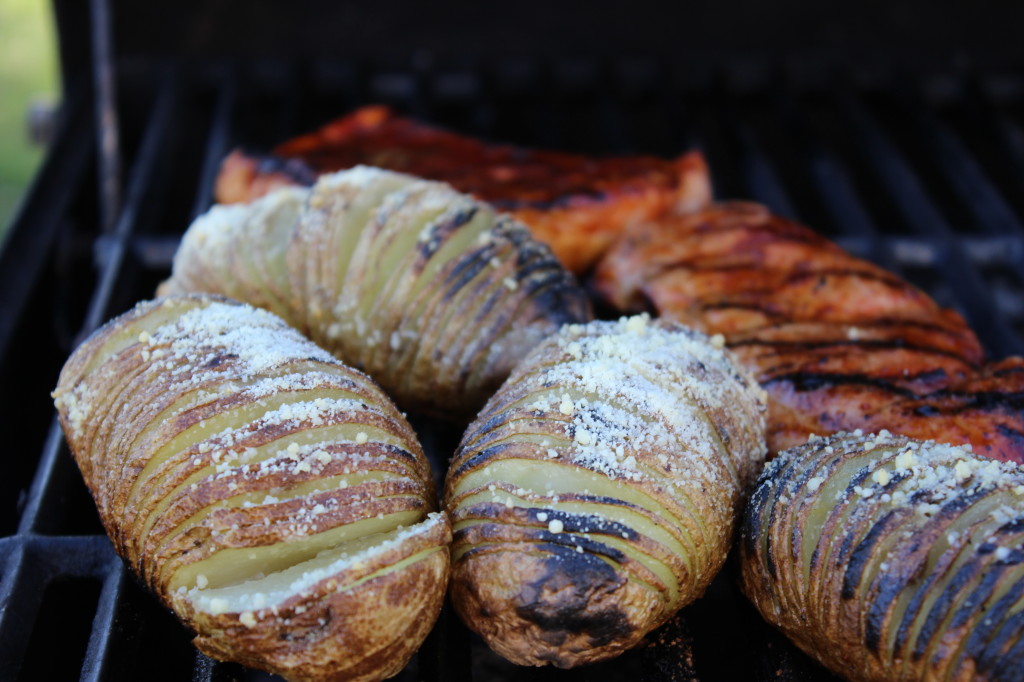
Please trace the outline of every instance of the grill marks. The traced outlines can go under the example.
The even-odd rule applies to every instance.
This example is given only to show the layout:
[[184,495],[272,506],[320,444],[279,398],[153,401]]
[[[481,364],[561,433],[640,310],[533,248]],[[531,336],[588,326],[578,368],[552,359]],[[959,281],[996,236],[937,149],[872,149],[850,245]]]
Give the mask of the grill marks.
[[449,469],[445,502],[454,523],[452,600],[463,619],[501,655],[521,664],[569,666],[604,659],[624,650],[702,592],[725,558],[737,505],[763,454],[760,392],[719,347],[680,326],[636,319],[567,327],[528,356],[470,426]]
[[236,150],[224,160],[216,184],[217,200],[223,203],[250,201],[284,185],[312,185],[317,176],[362,165],[374,166],[451,184],[458,191],[468,193],[523,221],[538,239],[552,247],[560,261],[576,273],[586,270],[630,223],[674,211],[692,210],[710,202],[710,185],[706,166],[700,154],[690,153],[673,160],[644,156],[597,159],[564,153],[520,149],[504,145],[492,145],[395,115],[387,107],[369,106],[329,123],[319,130],[278,145],[270,157],[251,156]]
[[609,302],[625,311],[651,305],[659,314],[710,333],[720,334],[770,393],[769,448],[775,452],[803,442],[809,434],[861,429],[875,431],[885,429],[921,439],[973,444],[977,451],[1002,459],[1024,461],[1024,359],[1014,358],[985,366],[980,344],[958,314],[940,308],[922,292],[876,266],[856,258],[801,225],[773,216],[760,205],[728,202],[684,217],[662,219],[637,229],[610,251],[595,273],[598,289]]
[[744,517],[741,543],[742,587],[765,617],[828,667],[852,679],[1017,679],[1006,671],[1019,671],[1024,665],[1024,565],[1014,559],[1024,548],[1024,469],[982,458],[965,449],[883,435],[875,436],[835,435],[783,453],[765,471]]
[[[336,635],[348,621],[331,615],[331,601],[372,579],[379,590],[389,583],[417,585],[423,594],[386,605],[391,615],[418,619],[408,636],[425,635],[440,606],[446,582],[448,523],[434,512],[432,473],[412,430],[383,392],[366,376],[341,364],[269,313],[214,297],[190,296],[145,303],[96,332],[69,360],[55,394],[63,427],[117,549],[156,593],[198,630],[204,651],[280,672],[340,645]],[[266,651],[255,651],[257,635],[274,637],[278,626],[288,627],[278,610],[287,604],[335,623],[308,645],[309,651],[285,664]],[[396,637],[391,630],[363,635],[373,651]],[[351,649],[334,664],[359,667],[362,653]],[[225,631],[246,632],[251,641],[239,652]],[[418,640],[402,645],[413,651]]]
[[[160,290],[165,293],[203,290],[228,293],[253,303],[288,300],[286,319],[326,349],[373,376],[405,409],[452,418],[470,418],[509,373],[512,367],[529,349],[566,322],[580,322],[591,318],[586,295],[546,247],[532,239],[527,228],[478,201],[438,183],[371,168],[361,167],[322,177],[312,189],[289,188],[244,206],[218,206],[196,221],[189,230],[176,257],[174,275]],[[272,282],[287,281],[287,285],[261,287],[257,277],[237,281],[238,269],[222,266],[238,253],[251,253],[255,260],[263,249],[274,254]],[[246,297],[249,285],[258,289],[253,299]],[[282,216],[292,220],[281,228]]]
[[999,362],[983,366],[980,371],[942,389],[883,404],[867,415],[862,425],[866,430],[893,429],[910,436],[954,443],[970,443],[979,454],[1009,461],[1024,462],[1024,371],[1024,358],[1013,357]]

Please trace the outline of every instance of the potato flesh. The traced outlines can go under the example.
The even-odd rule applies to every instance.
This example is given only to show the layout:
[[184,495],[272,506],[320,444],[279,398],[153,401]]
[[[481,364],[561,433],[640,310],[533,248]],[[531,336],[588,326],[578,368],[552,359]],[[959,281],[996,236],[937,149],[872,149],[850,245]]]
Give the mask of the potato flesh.
[[328,236],[327,249],[316,250],[317,240],[315,236],[306,238],[302,244],[308,249],[314,249],[318,257],[323,259],[323,272],[333,272],[333,277],[327,277],[322,281],[333,282],[333,292],[335,296],[343,290],[351,263],[359,245],[358,236],[386,197],[408,185],[410,178],[396,174],[378,178],[368,184],[348,183],[343,176],[335,176],[326,182],[322,180],[312,189],[311,210],[316,210],[317,196],[332,196],[336,189],[348,198],[345,204],[339,205],[329,215],[328,220],[336,223],[325,230]]
[[[281,454],[292,444],[300,443],[307,445],[325,442],[322,438],[327,437],[333,439],[354,442],[360,433],[375,432],[374,428],[363,425],[340,425],[331,427],[322,427],[302,431],[294,437],[273,442],[265,446],[258,446],[249,450],[244,459],[244,465],[254,465]],[[167,508],[177,496],[187,493],[194,484],[201,480],[217,475],[217,463],[212,463],[207,466],[196,468],[170,491],[162,496],[146,517],[142,535],[145,537],[155,521]],[[203,429],[197,436],[199,441],[205,440],[204,435],[220,432]],[[173,454],[180,453],[181,450],[163,450],[161,461]],[[375,442],[387,442],[388,439],[381,434],[374,434],[381,439]],[[195,462],[192,460],[185,465]],[[258,410],[253,413],[258,414]]]
[[[179,282],[164,293],[183,293],[189,291],[216,291],[232,297],[247,296],[255,304],[270,310],[294,324],[288,303],[291,293],[284,262],[287,231],[297,217],[305,200],[306,192],[288,188],[256,203],[252,207],[218,206],[197,220],[193,226],[191,239],[183,243],[174,259]],[[234,248],[226,248],[226,242],[238,243]]]
[[287,568],[269,575],[231,583],[225,586],[189,590],[188,597],[198,610],[214,613],[241,612],[257,609],[273,608],[282,601],[301,593],[302,587],[296,587],[296,583],[309,582],[309,575],[315,573],[326,573],[338,580],[339,589],[351,589],[381,573],[400,571],[407,566],[422,560],[428,554],[445,550],[436,547],[413,554],[357,581],[346,581],[347,570],[352,565],[407,530],[396,526],[390,529],[341,543],[303,561],[292,564]]
[[[446,263],[453,261],[458,255],[466,251],[486,233],[494,224],[494,215],[488,208],[477,207],[474,216],[456,232],[446,239],[434,257],[428,261],[409,292],[410,298],[417,299],[427,286],[436,281],[437,276]],[[410,319],[417,319],[418,315],[412,315]]]
[[190,564],[176,572],[168,583],[168,589],[174,591],[182,587],[189,589],[196,587],[197,575],[203,575],[208,586],[213,589],[235,585],[248,581],[255,576],[285,572],[292,567],[308,561],[326,551],[336,551],[341,554],[355,546],[363,548],[377,543],[383,535],[403,525],[410,525],[419,521],[422,514],[414,510],[377,518],[369,518],[290,542],[263,546],[221,550],[205,560]]
[[[675,532],[676,527],[666,524],[664,516],[653,519],[631,509],[610,504],[603,504],[596,502],[576,502],[560,500],[557,504],[559,510],[578,515],[596,515],[615,523],[632,528],[642,535],[646,535],[665,547],[669,551],[683,558],[689,571],[692,567],[692,558],[695,548],[689,536]],[[515,495],[502,488],[501,492],[481,491],[459,498],[458,505],[466,507],[482,502],[512,499],[514,504],[525,507],[536,503],[537,490],[527,489],[529,497]],[[552,488],[556,495],[572,494],[574,490],[563,488]],[[552,496],[545,495],[542,504],[555,504]],[[462,525],[474,522],[466,521],[454,525],[453,530],[458,530]]]
[[[958,520],[949,526],[946,532],[937,537],[921,571],[921,576],[932,577],[940,559],[951,549],[957,556],[944,573],[949,576],[955,575],[960,568],[971,559],[971,543],[965,543],[959,547],[949,541],[949,534],[969,531],[969,526],[974,526],[1000,506],[1000,500],[983,500],[960,515]],[[947,580],[941,579],[935,584],[941,587],[929,590],[926,598],[921,602],[913,619],[908,638],[909,643],[918,641],[924,622],[942,591],[941,586],[945,584]],[[909,603],[914,596],[914,591],[906,590],[899,595],[892,612],[906,616],[912,615],[907,611]],[[876,578],[881,569],[876,561],[865,574],[864,581],[867,585]],[[895,626],[885,643],[894,648],[899,630]],[[1003,584],[1002,588],[998,587],[994,595],[1009,588],[1014,581],[1010,580]],[[899,538],[891,539],[890,545],[896,550],[898,546]],[[943,621],[947,621],[953,615],[949,612]]]
[[360,472],[355,474],[324,477],[297,485],[285,487],[278,487],[243,494],[224,499],[205,507],[188,518],[179,526],[167,534],[163,542],[173,539],[179,533],[197,525],[212,513],[222,509],[248,508],[267,504],[267,498],[272,497],[274,502],[282,502],[294,499],[299,499],[319,493],[355,486],[366,482],[392,480],[397,480],[396,476],[389,472]]
[[[348,391],[329,391],[319,390],[312,392],[280,392],[256,402],[230,407],[207,419],[178,433],[152,454],[146,465],[140,473],[138,482],[146,481],[155,471],[162,469],[165,462],[170,455],[182,452],[193,445],[208,441],[218,434],[252,423],[278,408],[298,402],[321,399],[340,400],[350,400],[355,407],[357,396]],[[355,436],[353,429],[358,427],[342,427],[347,433],[339,433],[337,437],[349,440]],[[204,478],[212,473],[210,468],[195,472]],[[133,495],[138,489],[132,489]]]
[[[660,526],[648,521],[638,514],[632,514],[631,524],[651,529],[660,538],[664,538],[682,550],[688,538],[677,530],[687,526],[676,516],[649,496],[636,488],[589,471],[555,462],[540,466],[533,460],[505,459],[485,466],[464,476],[453,490],[452,497],[457,497],[466,491],[478,491],[486,488],[495,481],[507,481],[531,494],[551,499],[560,495],[579,494],[590,494],[621,501],[652,513],[660,522]],[[561,509],[571,510],[570,503],[554,502]],[[459,504],[464,506],[470,503],[470,499],[460,499]],[[602,509],[601,515],[615,521]],[[505,493],[491,493],[500,497]],[[597,504],[588,507],[600,509]]]
[[251,267],[259,281],[261,290],[268,304],[259,307],[266,307],[276,314],[287,320],[291,310],[290,299],[292,294],[287,272],[286,255],[287,237],[301,210],[304,197],[301,193],[283,193],[278,203],[271,205],[262,222],[264,228],[259,235],[254,235],[252,239],[245,240],[248,244],[246,251]]
[[[360,234],[365,239],[372,235],[379,244],[374,250],[377,254],[376,258],[360,265],[361,270],[367,273],[368,285],[361,287],[357,310],[363,319],[370,319],[379,309],[384,309],[402,273],[408,268],[399,267],[403,260],[413,260],[418,243],[425,241],[423,233],[447,215],[448,206],[442,203],[425,207],[417,205],[413,211],[401,209],[423,200],[424,188],[417,193],[411,192],[400,208],[386,220],[377,234],[367,229]],[[346,291],[344,286],[339,293]]]

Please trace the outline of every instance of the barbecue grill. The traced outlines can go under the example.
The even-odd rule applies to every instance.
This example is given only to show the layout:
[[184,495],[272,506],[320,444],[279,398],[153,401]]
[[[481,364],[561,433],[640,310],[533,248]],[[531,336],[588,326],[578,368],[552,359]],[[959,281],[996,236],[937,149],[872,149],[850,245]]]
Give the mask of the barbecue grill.
[[[49,395],[63,362],[81,336],[151,293],[168,272],[180,234],[211,202],[212,181],[222,156],[237,144],[262,150],[363,104],[382,103],[432,123],[495,141],[597,154],[646,153],[670,156],[695,146],[707,154],[718,198],[750,198],[816,228],[850,250],[903,276],[967,318],[992,357],[1024,353],[1024,56],[1017,33],[1024,15],[1017,2],[966,3],[958,15],[939,16],[928,2],[859,3],[837,15],[793,16],[799,3],[722,2],[699,10],[633,1],[628,14],[614,3],[554,6],[531,0],[497,8],[467,3],[403,3],[361,8],[353,3],[55,1],[64,77],[64,102],[47,158],[0,251],[0,398],[8,446],[0,482],[0,675],[6,679],[267,679],[266,675],[209,660],[192,649],[189,633],[136,583],[112,550],[57,425]],[[821,680],[832,679],[763,623],[725,577],[641,649],[606,664],[570,671],[516,669],[489,652],[448,610],[400,680],[538,679]],[[458,436],[421,419],[415,423],[438,470],[453,450]]]

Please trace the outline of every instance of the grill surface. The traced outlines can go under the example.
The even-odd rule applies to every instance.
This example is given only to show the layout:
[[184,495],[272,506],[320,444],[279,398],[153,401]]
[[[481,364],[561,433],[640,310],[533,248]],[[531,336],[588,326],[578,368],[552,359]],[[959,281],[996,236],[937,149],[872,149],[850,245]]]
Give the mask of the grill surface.
[[[891,269],[966,316],[993,357],[1024,352],[1024,78],[961,71],[913,80],[848,72],[816,74],[797,69],[726,68],[695,80],[656,60],[497,61],[467,69],[422,61],[390,69],[350,63],[259,63],[186,72],[168,66],[161,79],[139,79],[127,67],[120,75],[120,152],[114,157],[97,153],[92,99],[84,90],[69,92],[60,133],[0,257],[0,398],[8,448],[0,489],[0,666],[8,679],[266,679],[237,665],[215,663],[194,652],[187,632],[134,581],[114,554],[62,439],[48,394],[65,359],[81,336],[151,293],[168,271],[177,240],[193,216],[207,209],[218,161],[235,144],[263,149],[365,103],[385,103],[413,116],[492,140],[600,154],[647,153],[669,156],[694,146],[707,153],[719,198],[757,199],[783,215],[806,222],[856,253]],[[674,679],[729,680],[823,680],[831,678],[763,625],[725,576],[651,647],[607,664],[575,671],[518,670],[489,653],[448,612],[402,679]],[[417,425],[438,469],[452,451],[456,436],[421,420]]]

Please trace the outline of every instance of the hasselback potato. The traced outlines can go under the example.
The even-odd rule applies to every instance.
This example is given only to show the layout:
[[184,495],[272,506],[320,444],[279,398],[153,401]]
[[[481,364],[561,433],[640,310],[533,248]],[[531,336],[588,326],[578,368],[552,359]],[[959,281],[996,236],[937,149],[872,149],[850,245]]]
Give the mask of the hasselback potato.
[[462,619],[496,651],[517,664],[567,667],[608,658],[626,650],[704,590],[726,558],[743,493],[752,484],[764,456],[764,393],[716,341],[671,322],[652,322],[643,316],[617,321],[567,326],[528,355],[469,427],[450,466],[444,495],[454,530],[451,600]]
[[591,317],[585,293],[545,246],[534,240],[523,225],[447,185],[368,167],[322,176],[312,189],[283,188],[248,205],[216,206],[190,226],[175,258],[173,276],[160,289],[161,294],[204,291],[223,294],[272,310],[347,363],[369,373],[405,409],[454,418],[470,418],[530,348],[566,322],[583,322]]
[[783,453],[765,469],[745,514],[740,544],[742,587],[766,619],[830,669],[852,680],[1024,680],[1024,470],[1014,465],[978,457],[968,449],[889,435],[862,435],[857,432],[816,439]]
[[194,295],[146,302],[98,330],[75,351],[63,369],[54,397],[67,440],[117,551],[162,600],[197,632],[196,645],[205,653],[297,679],[382,679],[399,671],[428,632],[439,611],[446,587],[450,530],[445,514],[436,512],[431,471],[412,429],[386,396],[367,376],[340,363],[271,313],[217,297]]

